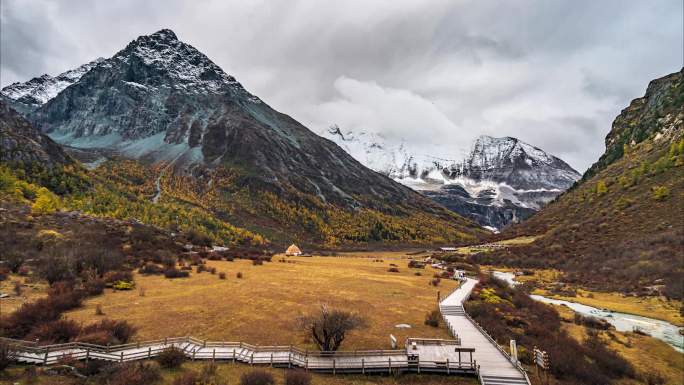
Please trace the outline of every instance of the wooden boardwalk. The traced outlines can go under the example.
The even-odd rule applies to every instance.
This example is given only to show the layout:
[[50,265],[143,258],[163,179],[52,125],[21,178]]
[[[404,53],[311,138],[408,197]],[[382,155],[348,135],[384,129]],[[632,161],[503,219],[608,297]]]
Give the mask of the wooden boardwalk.
[[453,334],[458,336],[462,345],[475,348],[474,358],[478,365],[480,382],[484,385],[529,385],[530,383],[524,370],[512,362],[509,356],[496,342],[465,313],[463,306],[478,281],[474,279],[467,278],[460,288],[456,290],[440,302],[440,310],[447,326]]
[[298,367],[308,370],[334,373],[364,373],[427,372],[449,374],[476,374],[476,367],[472,357],[473,349],[460,347],[457,340],[417,339],[407,339],[406,349],[396,350],[320,352],[303,350],[293,346],[260,346],[237,342],[213,342],[200,340],[192,337],[180,337],[108,347],[76,342],[56,345],[40,346],[24,341],[3,339],[11,344],[17,355],[16,360],[22,363],[45,365],[57,364],[65,359],[88,360],[94,359],[121,362],[149,359],[153,358],[166,349],[174,347],[182,350],[189,359],[196,360],[228,361],[245,363],[251,365],[267,365],[275,367]]
[[275,367],[298,367],[308,370],[331,373],[392,373],[403,372],[477,375],[482,385],[530,385],[523,369],[512,363],[506,353],[480,328],[465,313],[462,305],[478,281],[468,278],[462,286],[453,292],[440,303],[440,310],[445,321],[454,338],[453,340],[408,338],[403,349],[386,350],[322,352],[305,350],[292,346],[261,346],[238,342],[212,342],[189,337],[171,338],[113,346],[103,346],[77,342],[63,344],[40,346],[33,342],[5,339],[0,339],[9,343],[19,362],[28,364],[47,365],[57,364],[66,359],[87,360],[101,360],[124,362],[153,358],[166,349],[174,347],[182,350],[189,359],[239,362],[251,365],[267,365]]

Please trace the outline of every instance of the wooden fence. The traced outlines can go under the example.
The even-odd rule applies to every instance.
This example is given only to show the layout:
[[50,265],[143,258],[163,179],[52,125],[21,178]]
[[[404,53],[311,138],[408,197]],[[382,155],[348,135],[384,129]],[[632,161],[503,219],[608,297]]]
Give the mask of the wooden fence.
[[[16,361],[23,363],[45,365],[53,365],[74,360],[101,360],[122,362],[151,359],[159,355],[163,351],[172,347],[179,349],[191,360],[231,361],[245,363],[251,365],[267,365],[275,367],[299,367],[307,370],[337,373],[359,373],[430,372],[449,374],[476,374],[476,364],[472,359],[472,349],[457,347],[455,351],[464,351],[463,359],[439,361],[427,361],[409,353],[408,350],[366,350],[329,352],[311,351],[292,346],[270,346],[254,345],[241,342],[209,341],[188,337],[177,337],[112,346],[105,346],[79,342],[74,342],[41,346],[33,342],[1,338],[0,340],[9,345]],[[443,344],[456,346],[461,344],[453,340],[419,339],[408,339],[407,344],[414,341],[422,345]]]

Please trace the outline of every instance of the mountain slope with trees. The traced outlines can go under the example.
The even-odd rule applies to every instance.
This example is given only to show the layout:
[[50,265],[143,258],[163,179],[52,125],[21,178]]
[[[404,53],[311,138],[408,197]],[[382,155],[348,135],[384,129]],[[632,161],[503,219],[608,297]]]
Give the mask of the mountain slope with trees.
[[[179,40],[173,32],[165,29],[133,41],[111,58],[100,59],[52,98],[32,98],[37,102],[26,118],[48,136],[69,149],[70,153],[97,169],[88,174],[97,182],[88,194],[68,198],[75,209],[121,218],[136,218],[144,222],[165,226],[198,226],[217,242],[235,243],[239,228],[258,236],[257,240],[285,245],[293,242],[329,247],[380,242],[399,244],[441,243],[458,244],[476,241],[484,237],[485,231],[475,224],[435,203],[412,190],[362,165],[333,143],[320,137],[290,117],[275,110],[255,96],[198,50]],[[233,227],[224,232],[217,222]],[[9,98],[13,93],[5,89],[2,97]],[[14,83],[13,89],[30,89]],[[254,237],[244,234],[250,244]]]
[[535,235],[540,237],[531,244],[474,256],[478,262],[542,268],[555,268],[565,272],[563,280],[598,290],[613,290],[641,294],[662,293],[671,298],[682,299],[684,289],[684,91],[683,70],[680,71],[651,82],[644,97],[636,99],[616,118],[606,140],[606,152],[596,164],[585,173],[583,180],[526,222],[508,229],[499,239],[525,235]]

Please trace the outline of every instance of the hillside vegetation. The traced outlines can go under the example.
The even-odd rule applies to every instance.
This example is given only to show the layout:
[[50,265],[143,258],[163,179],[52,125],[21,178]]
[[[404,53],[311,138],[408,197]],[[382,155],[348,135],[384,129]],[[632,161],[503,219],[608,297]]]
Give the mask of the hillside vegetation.
[[[558,269],[564,272],[564,281],[577,283],[591,289],[612,290],[642,294],[664,294],[671,298],[682,299],[684,275],[684,105],[682,71],[652,82],[645,97],[635,100],[616,120],[607,140],[606,156],[587,172],[583,180],[529,220],[504,232],[499,239],[524,235],[539,236],[535,241],[527,245],[475,255],[474,259],[481,263]],[[628,144],[615,138],[630,138]]]

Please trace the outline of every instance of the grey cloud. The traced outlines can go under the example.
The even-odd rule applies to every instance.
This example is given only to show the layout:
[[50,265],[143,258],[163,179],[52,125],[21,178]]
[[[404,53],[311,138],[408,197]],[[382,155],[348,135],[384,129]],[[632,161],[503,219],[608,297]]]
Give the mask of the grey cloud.
[[649,80],[680,69],[682,65],[682,3],[677,1],[585,0],[564,2],[539,0],[501,1],[476,1],[350,0],[342,2],[313,0],[236,1],[132,0],[104,1],[68,0],[1,0],[0,81],[2,85],[46,73],[55,74],[101,56],[110,56],[138,36],[171,27],[181,39],[195,46],[265,101],[317,131],[333,123],[383,133],[389,137],[406,137],[424,148],[445,143],[457,152],[470,137],[481,134],[516,136],[564,158],[581,172],[597,159],[603,149],[603,140],[614,117],[633,99],[642,95]]

